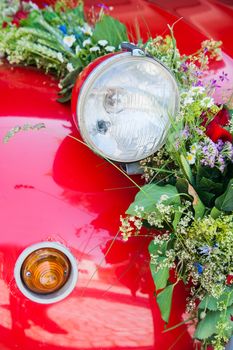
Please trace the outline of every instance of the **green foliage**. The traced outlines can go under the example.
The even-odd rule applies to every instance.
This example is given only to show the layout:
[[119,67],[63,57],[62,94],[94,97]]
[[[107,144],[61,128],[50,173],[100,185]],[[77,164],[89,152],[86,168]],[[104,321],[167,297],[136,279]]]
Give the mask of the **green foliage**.
[[226,190],[221,196],[216,199],[215,204],[216,208],[220,210],[220,211],[229,212],[233,211],[233,178],[231,181],[230,179],[228,186]]
[[[154,259],[153,263],[151,259],[150,266],[153,280],[155,284],[157,290],[165,288],[167,284],[169,276],[169,270],[168,266],[165,266],[157,270],[156,265],[158,265]],[[152,241],[149,246],[149,252],[152,256],[156,254],[157,254],[161,257],[160,262],[161,260],[163,261],[166,256],[167,244],[167,242],[162,242],[162,244],[157,244],[153,241]],[[159,258],[156,258],[157,262],[159,262]]]
[[94,30],[93,33],[93,39],[96,43],[100,40],[107,40],[110,45],[117,47],[124,41],[128,41],[128,38],[125,25],[120,22],[112,17],[110,16],[104,15],[96,25]]
[[198,309],[207,309],[211,311],[216,311],[219,309],[219,305],[223,303],[227,308],[233,304],[233,287],[226,287],[220,298],[217,299],[210,295],[207,295],[201,302],[198,307],[200,308]]
[[232,334],[233,327],[233,323],[231,320],[231,316],[233,313],[233,308],[231,305],[226,311],[224,315],[219,311],[209,311],[206,315],[204,319],[203,319],[199,322],[195,332],[194,337],[200,340],[204,340],[210,338],[215,334],[217,333],[217,329],[219,325],[219,324],[224,323],[228,324],[224,332],[223,336],[227,336],[225,337],[229,339]]
[[173,204],[178,205],[180,202],[179,196],[175,186],[170,185],[160,186],[153,183],[154,184],[149,184],[142,187],[141,191],[137,194],[134,201],[127,210],[126,213],[132,215],[136,215],[135,207],[137,207],[139,203],[143,207],[145,212],[148,213],[155,210],[155,204],[159,202],[160,201],[162,196],[166,196],[167,198],[164,202],[169,205]]
[[166,323],[168,323],[170,315],[172,302],[172,298],[174,287],[176,285],[172,284],[168,286],[162,291],[157,295],[157,302],[159,306],[161,312],[162,318]]
[[180,194],[186,194],[192,197],[192,200],[193,208],[195,212],[195,219],[202,218],[204,214],[206,209],[204,205],[200,199],[198,195],[194,189],[189,183],[186,179],[183,179],[179,178],[178,180],[177,178],[176,187],[177,189]]

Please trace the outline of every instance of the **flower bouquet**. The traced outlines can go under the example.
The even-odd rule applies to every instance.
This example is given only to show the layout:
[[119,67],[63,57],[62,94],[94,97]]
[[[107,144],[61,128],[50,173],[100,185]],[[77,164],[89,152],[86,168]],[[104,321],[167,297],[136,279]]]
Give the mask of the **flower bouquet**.
[[153,236],[149,249],[151,258],[150,267],[156,290],[156,298],[164,321],[168,323],[171,310],[173,291],[179,281],[183,281],[189,292],[186,307],[187,317],[185,322],[193,322],[196,328],[194,338],[200,340],[204,349],[209,345],[218,350],[224,349],[233,332],[232,316],[233,312],[233,179],[232,111],[225,105],[216,105],[213,95],[216,88],[221,89],[221,84],[229,77],[223,71],[218,78],[204,83],[209,60],[219,59],[219,43],[208,41],[203,42],[200,51],[190,56],[181,56],[175,45],[175,40],[171,29],[171,36],[164,38],[158,37],[148,42],[145,46],[146,51],[166,64],[172,70],[180,85],[180,111],[170,130],[165,144],[157,153],[141,162],[147,184],[141,188],[126,212],[126,216],[121,216],[121,231],[123,239],[127,240],[133,235],[148,234]]

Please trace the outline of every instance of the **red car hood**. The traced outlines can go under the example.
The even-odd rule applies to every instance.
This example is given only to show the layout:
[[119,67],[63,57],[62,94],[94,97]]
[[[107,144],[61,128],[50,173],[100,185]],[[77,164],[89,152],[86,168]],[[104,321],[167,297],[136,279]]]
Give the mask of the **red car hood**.
[[[118,237],[119,218],[132,200],[136,191],[131,182],[117,170],[80,143],[69,137],[70,134],[79,137],[72,120],[69,106],[64,106],[56,102],[56,96],[58,89],[56,80],[33,69],[0,65],[0,94],[1,98],[0,119],[0,135],[1,141],[12,128],[28,124],[32,126],[41,122],[45,123],[45,129],[16,132],[6,143],[0,143],[0,204],[1,208],[0,265],[0,349],[6,350],[17,349],[22,350],[41,349],[47,350],[96,349],[136,349],[183,350],[192,349],[193,343],[191,337],[193,329],[184,325],[170,332],[162,333],[164,326],[153,295],[154,289],[150,274],[147,248],[149,241],[145,238],[136,238],[124,243]],[[77,259],[79,274],[77,285],[73,292],[65,299],[57,303],[49,305],[36,304],[23,296],[16,286],[13,274],[15,263],[18,256],[27,246],[42,241],[57,241],[67,246]],[[136,17],[143,37],[147,36],[149,30],[152,35],[167,33],[167,23],[172,24],[177,20],[176,15],[168,13],[156,5],[154,1],[118,1],[107,2],[112,13],[126,23],[132,34],[136,34],[134,23]],[[185,22],[187,18],[176,25],[176,37],[182,51],[193,52],[206,37]],[[169,327],[184,320],[185,291],[182,285],[177,287]],[[223,62],[214,67],[213,74],[218,74],[216,70],[232,72],[233,63],[231,58],[225,54]],[[220,2],[202,2],[220,9]],[[86,2],[86,8],[91,4],[100,5],[97,1]],[[224,34],[224,45],[228,42]]]

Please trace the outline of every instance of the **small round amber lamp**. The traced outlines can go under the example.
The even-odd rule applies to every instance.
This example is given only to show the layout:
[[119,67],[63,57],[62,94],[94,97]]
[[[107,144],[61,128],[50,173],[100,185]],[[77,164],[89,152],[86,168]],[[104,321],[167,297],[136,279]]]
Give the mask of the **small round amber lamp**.
[[35,293],[42,294],[48,294],[53,293],[61,289],[65,284],[69,278],[71,270],[70,262],[67,256],[62,252],[54,248],[42,248],[34,251],[29,255],[27,257],[24,261],[21,268],[21,277],[24,284],[29,290]]

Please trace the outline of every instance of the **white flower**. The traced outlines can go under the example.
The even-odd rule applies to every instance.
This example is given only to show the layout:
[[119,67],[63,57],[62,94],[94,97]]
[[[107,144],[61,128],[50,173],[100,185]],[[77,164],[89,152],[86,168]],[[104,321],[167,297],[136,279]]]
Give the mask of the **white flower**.
[[69,47],[73,47],[72,46],[76,40],[75,36],[73,35],[68,35],[63,38],[63,42]]
[[81,50],[81,48],[78,44],[75,49],[76,56],[77,55],[78,55]]
[[61,52],[58,52],[57,55],[58,60],[62,63],[64,62],[64,60],[63,56]]
[[39,10],[39,9],[38,5],[31,1],[29,1],[28,6],[29,4],[31,8],[35,10]]
[[201,86],[196,86],[191,88],[191,92],[193,92],[195,94],[203,94],[205,92],[205,88]]
[[191,144],[190,151],[192,154],[196,154],[198,147],[198,146],[195,142],[192,146]]
[[207,108],[209,108],[214,105],[214,101],[212,97],[208,97],[208,96],[204,98],[203,98],[200,103],[202,107]]
[[188,95],[187,96],[183,101],[183,105],[185,105],[185,106],[193,103],[194,101],[193,97]]
[[189,164],[191,164],[191,165],[195,163],[196,158],[194,154],[192,153],[187,153],[187,157],[186,158]]
[[163,196],[162,194],[159,201],[161,202],[167,200],[169,198],[168,195],[164,194]]
[[91,45],[91,39],[89,38],[83,41],[83,47],[85,47],[89,45]]
[[92,52],[96,52],[100,50],[100,48],[98,46],[94,46],[90,48],[91,53]]
[[113,46],[106,46],[105,49],[107,52],[111,52],[115,51],[115,47]]
[[92,34],[92,29],[86,22],[83,26],[82,28],[81,26],[81,31],[85,34],[91,36]]
[[67,66],[66,67],[69,72],[72,72],[74,69],[73,65],[71,64],[73,63],[67,63]]
[[103,47],[107,45],[108,43],[108,41],[106,40],[100,40],[99,39],[98,44]]

